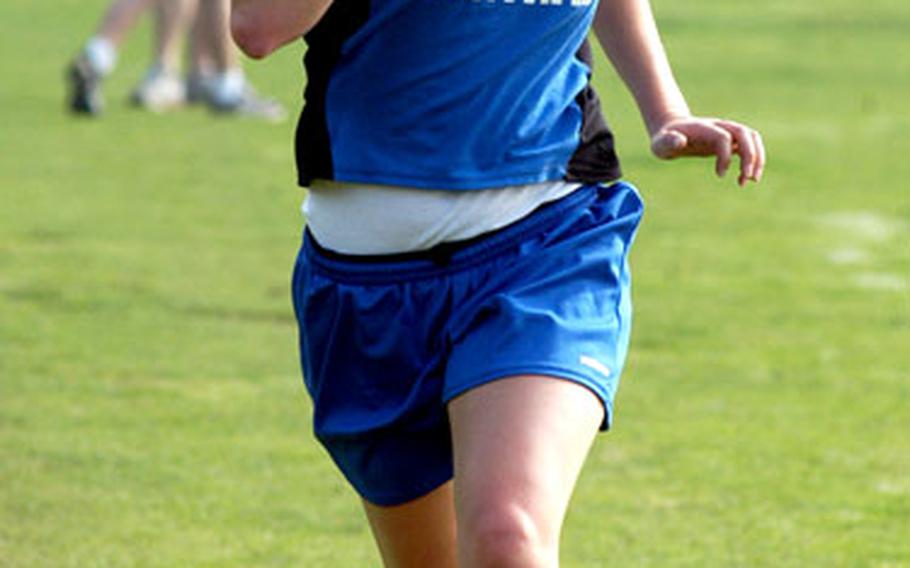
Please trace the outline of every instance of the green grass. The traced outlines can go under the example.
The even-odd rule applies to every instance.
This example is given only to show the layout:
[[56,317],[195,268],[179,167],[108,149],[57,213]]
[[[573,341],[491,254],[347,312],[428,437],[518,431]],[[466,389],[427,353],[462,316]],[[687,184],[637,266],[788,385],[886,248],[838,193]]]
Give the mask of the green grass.
[[[655,5],[677,73],[695,109],[748,121],[763,130],[771,157],[763,186],[745,192],[711,177],[707,163],[660,164],[648,157],[640,122],[615,77],[601,64],[596,75],[629,178],[643,189],[649,208],[634,254],[637,320],[614,432],[600,438],[584,473],[565,529],[564,566],[910,567],[910,136],[910,7],[901,0],[831,0],[676,3],[660,0]],[[131,111],[123,101],[145,65],[147,30],[128,42],[118,74],[106,85],[111,109],[101,122],[74,120],[62,111],[62,66],[92,28],[103,2],[9,0],[0,7],[0,256],[0,566],[378,566],[357,502],[309,434],[308,406],[298,374],[287,280],[300,229],[290,150],[293,126],[217,119],[197,109],[160,117]],[[294,109],[301,99],[300,45],[266,63],[247,66],[256,84]]]

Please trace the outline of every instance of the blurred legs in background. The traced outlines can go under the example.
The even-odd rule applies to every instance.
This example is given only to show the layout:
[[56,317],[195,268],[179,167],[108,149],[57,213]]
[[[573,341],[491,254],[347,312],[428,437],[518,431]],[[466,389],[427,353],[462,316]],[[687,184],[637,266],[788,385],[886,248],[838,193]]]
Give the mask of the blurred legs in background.
[[136,106],[159,112],[182,106],[186,101],[186,92],[180,69],[180,56],[182,52],[183,42],[197,12],[198,0],[156,0],[156,18],[153,62],[140,84],[134,89],[130,100]]
[[140,15],[152,5],[155,0],[118,0],[113,3],[105,14],[96,32],[86,43],[82,50],[68,67],[67,76],[70,85],[69,106],[73,112],[95,115],[102,111],[104,103],[100,87],[102,79],[111,73],[117,62],[118,50],[125,36],[135,25]]
[[[101,83],[115,68],[119,49],[125,36],[135,25],[143,12],[154,6],[157,11],[154,42],[154,59],[145,76],[132,93],[130,99],[135,106],[158,112],[169,110],[187,103],[203,103],[218,113],[247,115],[278,122],[286,117],[285,109],[276,102],[262,97],[250,86],[244,74],[229,32],[229,0],[118,0],[110,6],[94,36],[90,38],[68,68],[67,77],[69,85],[68,104],[71,111],[78,114],[97,115],[103,111],[104,104]],[[186,79],[182,78],[180,60],[184,38],[190,34],[189,65]]]
[[233,113],[253,116],[274,121],[284,120],[286,113],[285,109],[275,101],[264,98],[257,94],[246,78],[240,63],[239,56],[229,32],[230,0],[199,0],[200,4],[193,31],[189,70],[186,83],[187,97],[190,102],[204,102],[213,110],[223,113]]

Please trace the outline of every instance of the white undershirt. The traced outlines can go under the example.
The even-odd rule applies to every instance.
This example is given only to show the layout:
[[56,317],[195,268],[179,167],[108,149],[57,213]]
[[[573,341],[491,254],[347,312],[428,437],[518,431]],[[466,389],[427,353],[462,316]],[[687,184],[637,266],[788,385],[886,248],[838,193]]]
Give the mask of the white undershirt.
[[432,190],[390,186],[355,184],[316,179],[310,188],[302,208],[309,230],[321,246],[343,254],[386,254],[426,250],[440,243],[467,239],[503,227],[524,217],[544,203],[558,199],[581,187],[579,183],[558,181],[491,189],[463,191]]

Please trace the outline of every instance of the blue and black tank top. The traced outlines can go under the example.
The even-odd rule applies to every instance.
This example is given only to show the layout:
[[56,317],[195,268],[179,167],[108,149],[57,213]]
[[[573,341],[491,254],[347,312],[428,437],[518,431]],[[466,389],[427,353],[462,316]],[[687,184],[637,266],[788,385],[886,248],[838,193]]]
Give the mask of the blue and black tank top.
[[593,57],[586,39],[596,8],[596,0],[335,0],[322,20],[304,37],[308,47],[304,60],[307,75],[306,102],[297,127],[296,146],[299,183],[307,187],[313,179],[456,190],[482,189],[563,179],[588,183],[611,181],[621,176],[612,135],[602,116],[598,98],[590,84]]

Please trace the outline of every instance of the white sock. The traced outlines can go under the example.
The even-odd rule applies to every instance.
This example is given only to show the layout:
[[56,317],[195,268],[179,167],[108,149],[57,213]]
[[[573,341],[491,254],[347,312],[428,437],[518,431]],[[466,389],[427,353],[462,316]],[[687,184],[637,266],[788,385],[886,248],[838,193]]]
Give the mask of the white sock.
[[117,49],[109,39],[96,36],[89,39],[84,48],[84,52],[89,63],[95,72],[102,76],[108,75],[115,68],[117,57]]
[[228,104],[241,100],[246,83],[245,76],[241,68],[235,68],[216,74],[212,82],[212,97],[220,103]]

